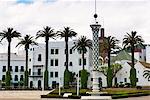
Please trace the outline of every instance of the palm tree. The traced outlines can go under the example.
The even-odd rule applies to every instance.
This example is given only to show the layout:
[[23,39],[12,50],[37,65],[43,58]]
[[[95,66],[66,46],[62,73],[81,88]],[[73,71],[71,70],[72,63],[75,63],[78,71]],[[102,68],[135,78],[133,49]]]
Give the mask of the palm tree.
[[11,47],[11,42],[13,38],[16,38],[21,37],[21,34],[12,28],[7,28],[7,30],[3,30],[1,33],[0,31],[1,41],[6,38],[6,39],[8,42],[8,67],[7,65],[8,69],[7,67],[6,78],[6,85],[7,87],[5,88],[10,88],[8,87],[12,84],[10,82],[11,78],[10,67],[10,61],[11,55],[10,57]]
[[24,83],[25,87],[28,87],[28,74],[29,76],[28,71],[28,53],[29,45],[36,45],[38,44],[34,41],[32,36],[28,35],[25,36],[25,37],[20,40],[20,41],[16,46],[16,47],[19,46],[24,46],[26,53],[26,69],[24,74],[25,76]]
[[118,41],[115,37],[109,36],[107,39],[106,45],[108,54],[108,64],[107,77],[107,85],[108,87],[112,87],[112,78],[113,80],[112,73],[110,60],[112,58],[110,56],[113,49],[115,49],[120,48],[116,45],[119,43],[119,39]]
[[87,88],[88,73],[87,70],[86,71],[84,67],[85,63],[84,65],[85,60],[84,59],[84,55],[87,51],[87,48],[92,49],[92,41],[91,40],[86,38],[85,36],[82,36],[77,40],[72,48],[74,50],[78,49],[77,50],[77,51],[82,53],[82,70],[80,70],[81,80],[81,88]]
[[52,27],[47,26],[46,27],[45,26],[43,30],[39,30],[36,35],[36,38],[43,37],[45,38],[46,47],[45,48],[46,51],[45,52],[46,57],[45,60],[45,67],[44,80],[44,85],[45,87],[43,88],[47,89],[48,87],[48,48],[49,38],[50,38],[54,39],[56,35],[56,32],[55,34],[54,29],[50,28]]
[[130,70],[130,78],[131,86],[134,87],[136,86],[137,79],[136,78],[136,69],[134,67],[134,55],[135,47],[138,45],[143,43],[144,41],[141,36],[137,35],[137,32],[136,31],[132,31],[131,34],[127,33],[127,36],[126,34],[123,40],[124,49],[125,48],[131,48],[132,62],[132,66]]
[[69,58],[68,49],[68,42],[69,38],[75,37],[77,34],[76,32],[71,29],[69,28],[71,27],[64,27],[64,30],[63,31],[59,31],[57,32],[59,37],[66,39],[65,40],[65,49],[66,59],[65,64],[66,68],[64,72],[64,87],[67,88],[69,87],[69,83],[71,80],[70,81],[71,77],[70,79],[71,75],[71,72],[69,72],[68,67],[68,56]]
[[91,40],[86,38],[85,36],[81,36],[75,43],[73,47],[72,48],[73,50],[77,49],[79,53],[80,51],[82,54],[82,63],[83,61],[82,66],[83,71],[85,69],[84,66],[84,55],[87,51],[87,48],[92,49],[92,41]]
[[58,33],[58,36],[62,37],[60,38],[65,38],[65,48],[66,60],[65,64],[66,68],[67,71],[68,69],[68,55],[69,57],[68,50],[68,42],[69,38],[75,37],[77,34],[76,32],[71,29],[69,28],[71,27],[64,27],[64,29],[65,30],[61,31],[56,32]]
[[142,73],[144,73],[143,76],[144,77],[148,79],[149,82],[150,80],[150,70],[146,70]]

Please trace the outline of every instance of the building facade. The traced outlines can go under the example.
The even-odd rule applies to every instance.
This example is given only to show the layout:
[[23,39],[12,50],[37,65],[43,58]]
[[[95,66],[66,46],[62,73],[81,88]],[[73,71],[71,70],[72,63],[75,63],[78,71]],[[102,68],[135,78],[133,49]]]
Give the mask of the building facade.
[[[62,86],[64,82],[63,81],[65,66],[65,43],[64,41],[60,42],[62,41],[58,42],[49,42],[48,62],[49,80],[49,87],[55,87],[60,81],[60,83]],[[32,87],[38,88],[43,87],[43,72],[45,69],[45,44],[41,44],[38,46],[34,46],[30,48],[29,53],[29,74],[30,72],[29,81],[29,86]],[[78,74],[79,70],[83,69],[82,68],[82,59],[81,52],[80,54],[77,50],[73,51],[72,48],[74,44],[75,41],[69,41],[68,45],[69,57],[69,71],[75,72],[75,74]],[[90,52],[89,48],[85,55],[85,61],[84,66],[85,64],[85,70],[86,68],[89,72],[91,65],[91,58],[92,60],[91,54],[91,50]]]
[[[11,56],[10,66],[11,78],[11,86],[14,87],[19,87],[23,86],[24,73],[25,67],[25,56],[23,55],[19,55],[15,53],[12,53]],[[0,87],[4,87],[5,86],[5,82],[7,67],[7,53],[0,53],[0,78],[1,82]]]

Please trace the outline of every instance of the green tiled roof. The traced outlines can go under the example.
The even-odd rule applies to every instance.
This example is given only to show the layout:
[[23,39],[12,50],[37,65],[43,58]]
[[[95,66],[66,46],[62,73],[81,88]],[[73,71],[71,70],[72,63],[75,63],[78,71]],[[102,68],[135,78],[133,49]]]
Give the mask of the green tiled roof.
[[[127,60],[131,61],[131,55],[124,50],[120,51],[117,55],[117,56],[111,58],[111,62],[119,61],[123,60]],[[135,61],[137,61],[136,58]]]

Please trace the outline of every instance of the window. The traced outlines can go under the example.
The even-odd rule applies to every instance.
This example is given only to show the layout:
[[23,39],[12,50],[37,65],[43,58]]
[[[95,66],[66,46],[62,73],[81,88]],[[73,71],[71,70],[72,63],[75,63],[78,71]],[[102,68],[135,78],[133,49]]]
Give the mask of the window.
[[53,72],[50,72],[50,77],[53,77]]
[[20,81],[23,81],[23,75],[20,75]]
[[6,72],[6,66],[3,66],[3,67],[2,71],[5,72]]
[[2,81],[5,81],[5,75],[2,75]]
[[83,64],[86,65],[86,60],[85,58]]
[[43,60],[41,58],[41,54],[38,54],[38,61],[39,61]]
[[55,77],[58,77],[58,72],[55,72]]
[[20,71],[23,72],[24,70],[24,66],[21,66],[21,67]]
[[14,81],[18,81],[18,75],[15,75]]
[[54,65],[54,61],[55,60],[51,59],[51,64],[49,65],[53,66]]
[[55,49],[55,54],[58,54],[59,53],[59,49]]
[[10,66],[10,71],[14,71],[12,69],[12,66]]
[[31,75],[31,69],[29,69],[29,75]]
[[41,75],[41,69],[38,69],[38,75]]
[[93,81],[93,78],[91,78],[91,81]]
[[18,72],[18,66],[15,66],[15,72]]
[[127,78],[124,78],[124,82],[127,82]]
[[54,54],[54,49],[51,49],[51,54]]
[[71,63],[70,61],[69,66],[72,66],[72,62]]
[[79,59],[79,64],[81,67],[81,59]]
[[136,78],[136,79],[138,83],[138,78]]
[[31,63],[31,58],[29,60]]
[[70,54],[72,54],[72,49],[70,49]]
[[55,66],[58,66],[58,59],[55,59]]

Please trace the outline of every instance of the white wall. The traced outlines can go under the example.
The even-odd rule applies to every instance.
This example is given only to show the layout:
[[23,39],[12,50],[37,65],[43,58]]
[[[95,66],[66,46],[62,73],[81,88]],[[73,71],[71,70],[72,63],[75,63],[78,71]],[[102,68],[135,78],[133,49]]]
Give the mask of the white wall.
[[146,68],[139,62],[138,61],[135,65],[137,76],[138,79],[137,86],[150,86],[150,81],[147,80],[149,79],[144,78],[143,75],[143,71],[146,70],[150,70],[150,69]]

